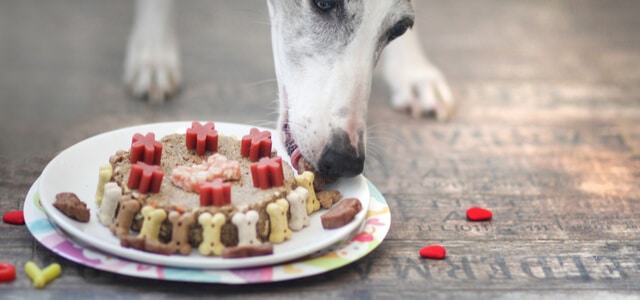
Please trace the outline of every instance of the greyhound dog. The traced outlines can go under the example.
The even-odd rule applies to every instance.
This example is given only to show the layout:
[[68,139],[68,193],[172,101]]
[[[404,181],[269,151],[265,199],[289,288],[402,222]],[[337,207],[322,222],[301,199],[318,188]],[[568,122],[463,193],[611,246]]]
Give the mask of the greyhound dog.
[[[442,73],[428,61],[421,48],[415,31],[411,30],[414,20],[414,11],[409,0],[266,0],[271,22],[271,36],[278,90],[279,106],[278,127],[289,155],[303,159],[325,177],[350,177],[361,173],[364,168],[367,108],[374,68],[381,57],[384,77],[390,85],[392,106],[399,109],[408,109],[415,117],[432,111],[438,119],[445,120],[451,115],[454,100]],[[176,39],[173,0],[137,0],[134,26],[129,40],[124,79],[134,95],[147,98],[151,101],[162,101],[176,92],[181,82],[180,61]]]

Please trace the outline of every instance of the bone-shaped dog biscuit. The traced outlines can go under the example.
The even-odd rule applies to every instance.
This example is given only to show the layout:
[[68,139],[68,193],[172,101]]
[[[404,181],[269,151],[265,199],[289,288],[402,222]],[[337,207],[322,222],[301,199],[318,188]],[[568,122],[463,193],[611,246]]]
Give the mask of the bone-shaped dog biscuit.
[[231,221],[238,229],[238,247],[245,246],[251,246],[260,245],[261,241],[257,237],[256,225],[259,219],[259,214],[254,210],[250,210],[249,212],[243,213],[238,212],[234,214]]
[[122,191],[120,187],[114,182],[110,182],[104,185],[104,195],[99,211],[98,216],[101,223],[106,226],[110,226],[113,222],[117,206],[122,197]]
[[58,263],[54,263],[45,268],[41,270],[34,262],[30,261],[25,264],[25,272],[29,278],[33,281],[34,287],[38,288],[42,288],[48,283],[60,275],[61,271],[61,267]]
[[305,170],[302,174],[295,176],[295,181],[298,186],[301,186],[308,190],[308,195],[306,204],[307,214],[309,215],[316,211],[320,209],[320,203],[317,198],[315,192],[315,188],[314,190],[313,184],[315,177],[314,173]]
[[184,255],[188,255],[191,251],[192,248],[188,241],[189,235],[189,229],[191,224],[195,222],[195,218],[194,214],[190,212],[186,212],[182,214],[176,211],[172,211],[169,215],[169,220],[172,224],[172,239],[169,243],[173,253],[177,251]]
[[116,222],[110,226],[111,231],[118,236],[123,236],[128,235],[135,216],[140,209],[141,205],[137,200],[131,198],[130,195],[122,198],[119,204],[119,210],[118,214],[116,218]]
[[203,231],[203,239],[201,243],[198,248],[198,251],[203,255],[221,255],[225,247],[225,245],[220,241],[221,235],[221,230],[222,226],[226,223],[226,219],[225,215],[221,213],[217,213],[213,216],[209,213],[202,213],[198,218],[198,222],[202,225]]
[[271,228],[270,232],[269,239],[271,243],[280,243],[287,239],[290,239],[292,235],[292,231],[290,229],[288,225],[287,219],[287,215],[289,207],[289,203],[284,199],[279,199],[274,202],[269,204],[268,203],[266,210],[268,214]]
[[306,188],[299,186],[294,190],[287,195],[287,199],[289,203],[290,207],[290,212],[291,218],[289,221],[289,226],[292,230],[297,231],[302,229],[310,224],[310,219],[307,213],[306,203],[308,196],[308,192]]
[[167,216],[165,209],[155,208],[148,205],[142,208],[141,213],[143,217],[143,222],[142,227],[138,236],[140,238],[146,238],[154,241],[158,241],[160,230],[160,226]]
[[143,237],[141,238],[133,236],[123,236],[120,241],[120,245],[126,248],[131,248],[152,253],[167,255],[174,253],[172,247],[168,244],[161,243],[160,241],[154,241]]
[[99,174],[97,187],[95,197],[95,203],[99,206],[100,206],[103,200],[104,194],[104,188],[105,184],[111,180],[113,174],[113,170],[111,165],[109,164],[104,164],[99,167]]

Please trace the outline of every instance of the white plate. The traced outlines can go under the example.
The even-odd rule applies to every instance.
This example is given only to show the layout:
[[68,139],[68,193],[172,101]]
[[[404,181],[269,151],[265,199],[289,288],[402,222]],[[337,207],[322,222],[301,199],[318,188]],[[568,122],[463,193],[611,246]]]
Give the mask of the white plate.
[[132,277],[174,281],[210,283],[237,284],[270,283],[307,277],[329,272],[357,261],[375,250],[384,240],[390,228],[391,214],[387,203],[383,196],[372,183],[368,181],[368,187],[371,195],[369,209],[365,223],[360,232],[356,234],[347,242],[340,242],[324,250],[291,262],[247,269],[214,269],[182,268],[159,266],[132,261],[77,244],[75,240],[57,230],[45,214],[40,202],[38,190],[39,179],[34,182],[26,196],[24,206],[24,213],[26,225],[33,236],[40,244],[60,256],[78,264],[99,270]]
[[[274,246],[274,254],[267,256],[232,259],[202,256],[195,251],[189,256],[173,255],[167,256],[121,247],[118,239],[103,225],[97,219],[96,213],[98,208],[94,200],[97,183],[99,166],[108,162],[108,158],[118,150],[129,150],[133,134],[140,133],[154,132],[157,139],[172,133],[183,133],[191,126],[191,122],[172,122],[149,124],[124,128],[94,136],[70,147],[63,151],[48,164],[41,175],[39,189],[41,203],[50,220],[68,235],[89,247],[131,260],[149,264],[188,268],[219,269],[246,268],[277,264],[306,256],[322,250],[338,242],[347,240],[360,229],[369,206],[370,194],[366,178],[361,175],[353,178],[340,180],[329,188],[339,190],[344,197],[357,197],[362,203],[363,209],[350,224],[338,229],[326,230],[322,228],[320,220],[321,211],[311,214],[311,225],[299,232],[294,232],[292,239]],[[77,222],[65,216],[52,205],[55,200],[55,195],[61,192],[73,192],[86,203],[92,214],[91,219],[88,223]],[[216,122],[216,128],[221,134],[234,135],[239,138],[248,133],[253,126]],[[280,142],[280,137],[277,131],[271,129],[274,148],[285,161],[290,161]]]

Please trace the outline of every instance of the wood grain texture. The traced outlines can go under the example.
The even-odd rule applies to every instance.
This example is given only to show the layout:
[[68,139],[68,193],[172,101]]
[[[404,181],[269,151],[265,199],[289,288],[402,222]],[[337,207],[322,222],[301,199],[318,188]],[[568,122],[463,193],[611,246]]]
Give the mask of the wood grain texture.
[[[282,283],[235,286],[171,282],[165,284],[98,271],[63,260],[36,242],[24,226],[0,224],[0,260],[18,265],[18,280],[0,286],[1,299],[125,299],[159,299],[219,297],[231,298],[458,299],[587,299],[640,296],[640,77],[640,2],[619,0],[467,1],[417,1],[417,27],[430,58],[446,73],[459,104],[453,120],[443,124],[430,119],[413,119],[388,107],[388,92],[381,78],[375,77],[369,110],[369,155],[364,174],[380,189],[391,207],[392,227],[382,246],[360,261],[322,275]],[[0,212],[21,209],[27,191],[49,160],[72,144],[102,132],[136,124],[178,120],[208,120],[273,126],[276,92],[265,1],[180,1],[178,15],[186,85],[180,96],[164,105],[153,105],[128,97],[121,82],[121,67],[132,14],[131,1],[68,0],[50,1],[0,1]],[[33,289],[21,266],[31,259],[40,265],[60,262],[63,275],[42,291]],[[492,209],[494,216],[491,222],[469,223],[465,218],[465,210],[473,205]],[[447,247],[447,259],[440,261],[420,259],[418,250],[429,243]]]

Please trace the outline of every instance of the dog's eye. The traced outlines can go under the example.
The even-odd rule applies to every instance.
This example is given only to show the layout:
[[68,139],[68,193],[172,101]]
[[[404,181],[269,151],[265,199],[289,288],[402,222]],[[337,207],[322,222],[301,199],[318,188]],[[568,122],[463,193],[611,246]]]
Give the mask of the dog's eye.
[[314,0],[316,7],[322,11],[326,12],[334,8],[337,4],[337,0]]
[[403,35],[407,30],[413,26],[413,20],[409,19],[405,19],[397,23],[390,29],[388,33],[388,37],[389,41],[391,41]]

